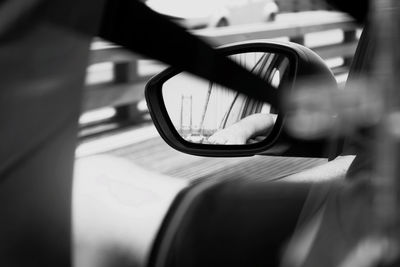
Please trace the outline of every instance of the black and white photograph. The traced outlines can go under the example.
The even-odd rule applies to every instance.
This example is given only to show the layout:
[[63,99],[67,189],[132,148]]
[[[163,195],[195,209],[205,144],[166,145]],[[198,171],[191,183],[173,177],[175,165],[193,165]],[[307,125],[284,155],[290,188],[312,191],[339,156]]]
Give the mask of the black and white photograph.
[[400,265],[400,0],[17,0],[1,0],[0,9],[0,267],[341,267],[392,267]]

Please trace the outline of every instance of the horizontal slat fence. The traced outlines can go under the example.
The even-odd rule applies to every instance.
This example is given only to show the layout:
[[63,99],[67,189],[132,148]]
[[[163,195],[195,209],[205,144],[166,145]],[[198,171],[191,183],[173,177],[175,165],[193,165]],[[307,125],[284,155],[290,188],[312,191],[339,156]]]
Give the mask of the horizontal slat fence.
[[[97,40],[93,44],[91,55],[91,67],[104,62],[111,65],[111,74],[110,79],[102,82],[88,83],[86,87],[83,112],[109,106],[117,108],[117,117],[123,120],[131,121],[140,120],[141,112],[136,105],[144,99],[144,86],[150,77],[160,70],[161,65],[154,61],[150,61],[114,45],[107,44]],[[319,20],[309,19],[287,22],[278,21],[270,23],[221,28],[199,30],[192,32],[215,46],[228,43],[261,39],[271,39],[284,37],[291,41],[303,44],[307,34],[336,30],[342,31],[344,37],[342,42],[314,47],[312,49],[318,53],[322,58],[327,59],[340,57],[344,58],[344,65],[339,67],[340,71],[348,68],[357,45],[357,28],[352,19],[344,14],[325,12],[330,15],[322,16]],[[148,70],[144,72],[140,70],[147,67]]]

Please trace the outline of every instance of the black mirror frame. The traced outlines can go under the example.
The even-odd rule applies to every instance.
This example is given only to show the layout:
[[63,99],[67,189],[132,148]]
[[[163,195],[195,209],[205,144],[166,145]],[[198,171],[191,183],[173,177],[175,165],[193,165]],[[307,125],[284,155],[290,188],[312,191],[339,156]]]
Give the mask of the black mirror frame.
[[[185,140],[178,134],[169,117],[163,100],[162,91],[162,86],[168,79],[183,71],[173,67],[170,67],[152,78],[147,84],[145,90],[145,96],[150,113],[154,123],[157,129],[164,141],[176,150],[186,153],[199,156],[225,157],[248,156],[259,154],[265,155],[267,151],[273,147],[279,138],[282,132],[285,119],[285,113],[279,108],[279,114],[273,129],[266,139],[258,143],[242,145],[208,145],[192,143]],[[283,95],[288,91],[293,90],[296,80],[299,75],[316,75],[331,76],[336,84],[334,77],[321,58],[309,49],[297,44],[288,42],[277,42],[261,40],[237,43],[223,46],[217,49],[218,52],[225,56],[241,53],[254,52],[260,52],[277,53],[285,55],[290,60],[289,80],[278,94]],[[281,107],[280,103],[274,103]]]

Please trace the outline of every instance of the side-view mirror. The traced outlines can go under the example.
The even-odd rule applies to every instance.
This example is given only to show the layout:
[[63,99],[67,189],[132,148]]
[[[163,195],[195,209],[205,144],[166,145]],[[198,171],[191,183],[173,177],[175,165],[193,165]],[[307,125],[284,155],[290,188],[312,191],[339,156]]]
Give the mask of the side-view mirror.
[[[326,140],[308,141],[300,141],[285,132],[285,113],[280,103],[267,103],[209,81],[171,67],[151,79],[146,86],[146,100],[154,123],[160,134],[168,144],[179,151],[195,155],[210,156],[249,156],[258,154],[323,157]],[[218,48],[219,53],[230,58],[254,74],[259,76],[266,81],[266,90],[277,90],[281,96],[285,96],[306,79],[317,80],[337,89],[336,81],[332,73],[320,57],[306,47],[293,43],[281,42],[256,41],[235,44]],[[307,152],[302,151],[306,145]]]

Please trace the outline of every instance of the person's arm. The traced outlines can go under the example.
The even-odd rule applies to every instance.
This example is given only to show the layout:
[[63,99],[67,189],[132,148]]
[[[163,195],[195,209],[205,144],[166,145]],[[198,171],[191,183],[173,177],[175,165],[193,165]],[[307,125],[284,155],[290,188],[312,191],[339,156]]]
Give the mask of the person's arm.
[[208,142],[212,144],[246,144],[249,139],[261,135],[266,135],[272,128],[274,124],[276,119],[276,115],[272,114],[257,113],[246,117],[239,121],[215,133],[208,138]]

